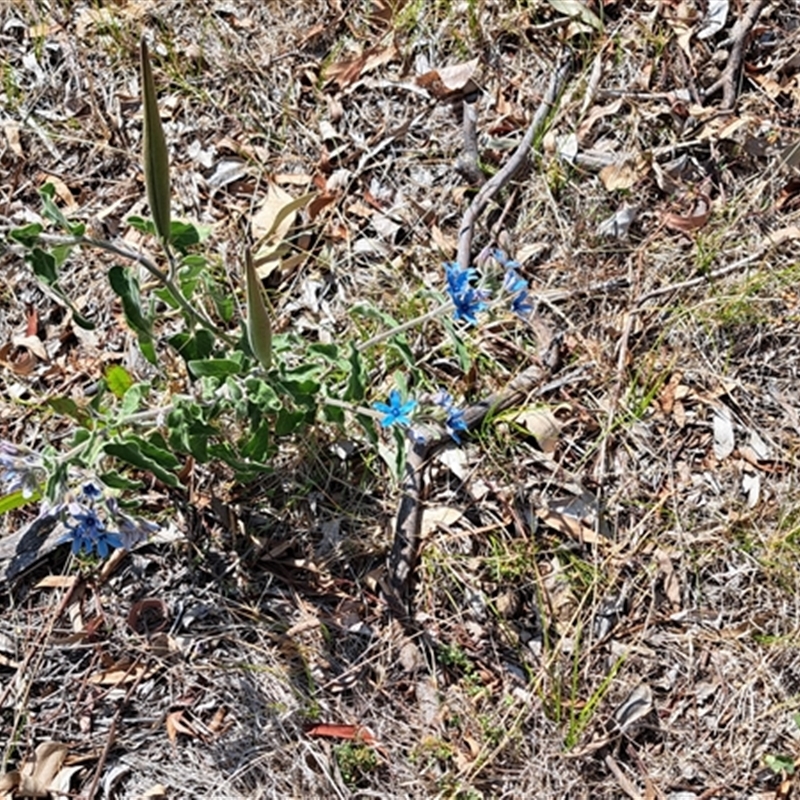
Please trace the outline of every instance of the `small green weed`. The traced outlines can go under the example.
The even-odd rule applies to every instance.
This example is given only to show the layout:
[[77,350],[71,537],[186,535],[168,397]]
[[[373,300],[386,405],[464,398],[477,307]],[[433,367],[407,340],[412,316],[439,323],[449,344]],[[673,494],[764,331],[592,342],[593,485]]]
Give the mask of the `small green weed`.
[[347,742],[340,745],[335,746],[333,750],[336,761],[345,783],[351,787],[356,787],[363,783],[367,777],[377,769],[380,763],[378,756],[374,750],[366,745],[353,742]]
[[[766,754],[763,759],[766,766],[778,775],[787,776],[792,776],[797,771],[798,759],[784,753],[779,754]],[[792,716],[792,720],[796,728],[800,729],[800,713],[796,713]]]

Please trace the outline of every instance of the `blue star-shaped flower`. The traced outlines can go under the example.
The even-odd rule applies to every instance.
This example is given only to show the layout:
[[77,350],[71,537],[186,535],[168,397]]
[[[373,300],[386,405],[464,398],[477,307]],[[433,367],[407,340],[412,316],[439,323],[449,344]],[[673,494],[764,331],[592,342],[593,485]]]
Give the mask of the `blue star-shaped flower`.
[[452,298],[455,305],[454,319],[458,320],[461,319],[472,325],[477,325],[477,320],[476,315],[487,308],[487,304],[485,301],[488,296],[487,291],[470,288]]
[[388,399],[388,403],[379,402],[373,403],[373,408],[385,415],[380,422],[381,426],[385,428],[395,425],[404,426],[409,426],[411,423],[410,415],[417,406],[417,401],[412,399],[403,403],[399,391],[395,389],[391,391]]
[[533,309],[533,306],[528,297],[528,293],[524,291],[514,296],[512,300],[511,307],[512,311],[522,317],[526,317]]
[[506,273],[504,281],[504,286],[505,290],[513,295],[511,302],[511,310],[515,313],[522,317],[526,316],[532,311],[533,307],[528,297],[528,283],[513,269],[509,269]]
[[474,269],[470,268],[463,268],[456,262],[447,262],[444,264],[446,280],[446,289],[448,293],[453,300],[469,288],[470,282],[476,273]]
[[106,558],[111,549],[123,547],[123,541],[117,533],[106,530],[105,524],[93,508],[85,508],[73,502],[69,508],[72,517],[76,523],[65,522],[68,532],[62,541],[72,541],[72,554],[77,555],[82,551],[89,555],[94,550],[102,558]]
[[432,398],[433,403],[448,411],[453,405],[453,397],[449,393],[442,389],[441,389]]
[[487,305],[485,301],[489,295],[487,291],[471,287],[471,282],[476,273],[473,268],[464,268],[455,262],[448,262],[444,264],[446,283],[446,290],[455,306],[454,318],[463,320],[473,325],[477,324],[476,314],[486,309]]
[[82,495],[88,500],[92,502],[102,497],[102,490],[93,483],[89,482],[82,487]]
[[500,265],[506,269],[511,269],[518,268],[521,266],[519,262],[513,259],[509,259],[503,251],[499,249],[495,249],[492,253],[493,257]]
[[504,287],[507,292],[514,293],[527,290],[528,286],[527,281],[520,276],[515,270],[510,270],[506,272],[504,280]]
[[464,431],[468,429],[463,410],[451,407],[448,411],[445,423],[446,430],[451,437],[457,444],[461,444],[459,432]]

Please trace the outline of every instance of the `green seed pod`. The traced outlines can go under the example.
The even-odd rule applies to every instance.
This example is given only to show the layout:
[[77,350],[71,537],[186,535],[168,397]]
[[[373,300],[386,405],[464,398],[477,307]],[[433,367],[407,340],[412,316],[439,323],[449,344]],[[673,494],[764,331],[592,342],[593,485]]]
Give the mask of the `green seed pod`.
[[143,107],[143,166],[148,200],[156,231],[164,243],[168,242],[170,237],[170,182],[168,152],[164,133],[159,114],[155,88],[146,41],[143,36],[141,43],[141,75]]
[[250,248],[245,249],[245,265],[247,316],[246,326],[249,344],[254,354],[260,363],[265,369],[269,369],[271,365],[272,335],[270,316],[262,291],[261,283],[254,266]]

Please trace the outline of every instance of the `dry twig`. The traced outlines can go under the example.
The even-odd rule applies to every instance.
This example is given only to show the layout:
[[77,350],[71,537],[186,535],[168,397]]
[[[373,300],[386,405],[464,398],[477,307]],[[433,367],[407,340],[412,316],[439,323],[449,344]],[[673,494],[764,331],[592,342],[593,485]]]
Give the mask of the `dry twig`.
[[734,26],[730,36],[731,47],[730,54],[726,65],[719,78],[709,87],[704,91],[704,99],[707,100],[721,90],[723,95],[721,109],[726,110],[732,110],[736,102],[744,58],[746,44],[750,33],[764,8],[767,4],[767,0],[754,0]]
[[471,249],[475,223],[490,201],[511,179],[527,158],[534,139],[541,130],[570,73],[572,64],[570,54],[565,54],[559,66],[553,74],[547,90],[522,140],[504,167],[482,186],[465,213],[460,227],[457,254],[457,262],[463,268],[467,268],[472,262]]

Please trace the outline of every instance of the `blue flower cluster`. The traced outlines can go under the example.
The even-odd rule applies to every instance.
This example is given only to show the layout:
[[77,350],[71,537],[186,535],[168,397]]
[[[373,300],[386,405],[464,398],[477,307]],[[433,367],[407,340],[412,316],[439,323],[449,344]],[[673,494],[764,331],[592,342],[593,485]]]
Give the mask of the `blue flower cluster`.
[[[470,325],[477,325],[477,314],[487,309],[490,292],[474,285],[478,274],[475,269],[462,266],[456,262],[445,262],[444,266],[446,290],[454,306],[454,318]],[[502,250],[496,249],[491,252],[492,257],[505,271],[503,290],[510,298],[510,308],[517,315],[525,317],[532,312],[533,306],[530,300],[528,283],[520,274],[521,265],[518,261],[508,258]],[[393,426],[411,428],[413,414],[418,404],[414,399],[403,400],[400,392],[396,389],[391,391],[387,402],[375,402],[372,407],[382,415],[380,423],[386,429]],[[447,432],[457,444],[461,444],[461,434],[469,429],[462,409],[456,407],[451,395],[442,390],[432,397],[432,403],[445,411],[444,425]],[[424,426],[419,430],[411,430],[410,434],[415,441],[426,441]]]
[[[408,428],[412,425],[412,415],[418,404],[416,400],[410,399],[404,402],[399,391],[395,389],[390,392],[388,402],[375,402],[372,407],[383,416],[380,421],[381,426],[385,428],[395,426]],[[441,389],[432,399],[433,404],[445,410],[445,429],[457,444],[461,443],[460,433],[468,429],[463,410],[456,407],[451,395]],[[414,438],[424,440],[425,435],[412,432]]]
[[[128,550],[157,531],[159,527],[153,523],[132,517],[121,511],[116,498],[104,496],[102,491],[93,483],[87,483],[82,487],[80,498],[63,504],[61,511],[66,510],[67,514],[65,525],[67,532],[62,541],[71,542],[73,554],[77,555],[82,552],[90,555],[94,550],[102,558],[106,558],[111,549],[122,548]],[[104,513],[100,514],[100,501],[104,505]],[[108,529],[108,524],[116,529]]]
[[474,269],[461,267],[457,262],[449,262],[444,264],[446,281],[446,290],[455,306],[454,316],[455,320],[463,320],[471,325],[477,325],[476,315],[487,308],[486,300],[490,297],[488,291],[474,287],[472,281],[476,274]]
[[[122,511],[116,498],[107,496],[96,483],[86,482],[77,496],[63,488],[55,501],[46,497],[41,500],[38,519],[63,520],[66,533],[62,541],[71,543],[73,554],[96,552],[102,558],[106,558],[112,549],[121,548],[128,550],[159,530],[159,525],[133,517]],[[0,495],[6,495],[21,491],[23,497],[29,499],[41,490],[46,476],[45,459],[41,454],[26,449],[4,440],[0,440]]]
[[94,504],[102,495],[99,489],[90,483],[83,486],[81,498],[84,502],[75,501],[69,502],[66,506],[69,517],[65,524],[68,532],[61,540],[65,542],[71,542],[73,555],[77,555],[81,553],[91,554],[94,549],[101,558],[106,558],[109,554],[110,550],[123,547],[123,541],[118,533],[106,529],[105,521],[101,518]]
[[[487,301],[491,294],[486,290],[477,288],[472,284],[477,272],[471,268],[465,268],[454,262],[448,262],[444,264],[446,283],[446,290],[455,307],[454,316],[455,320],[463,320],[472,326],[477,324],[477,314],[488,307]],[[520,263],[507,257],[503,250],[495,249],[492,253],[493,258],[506,270],[503,285],[505,292],[511,296],[510,308],[516,314],[524,318],[534,309],[528,294],[528,282],[517,272],[521,267]]]

